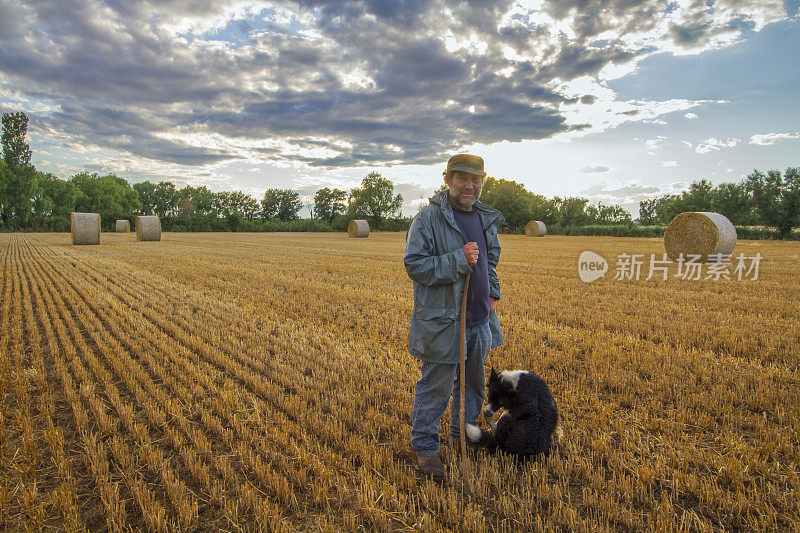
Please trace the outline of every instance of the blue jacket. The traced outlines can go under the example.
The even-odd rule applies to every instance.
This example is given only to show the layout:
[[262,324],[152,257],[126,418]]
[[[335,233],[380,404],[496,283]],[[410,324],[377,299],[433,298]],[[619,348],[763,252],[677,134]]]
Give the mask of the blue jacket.
[[[466,242],[457,225],[445,190],[430,198],[430,204],[415,216],[407,233],[404,262],[407,273],[414,282],[414,305],[409,334],[409,353],[423,361],[452,364],[460,361],[460,311],[465,275],[471,271],[463,252],[463,247]],[[505,220],[500,212],[476,200],[474,207],[478,212],[486,238],[488,254],[488,272],[491,297],[499,300],[501,296],[496,270],[500,254],[500,246],[497,232],[498,228]],[[488,318],[492,337],[491,349],[499,346],[504,341],[496,311]]]

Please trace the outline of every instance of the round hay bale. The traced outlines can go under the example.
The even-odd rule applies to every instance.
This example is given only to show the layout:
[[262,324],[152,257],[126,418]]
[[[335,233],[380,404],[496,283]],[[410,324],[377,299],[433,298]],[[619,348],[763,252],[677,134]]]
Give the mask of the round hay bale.
[[130,231],[130,221],[128,220],[116,220],[116,224],[115,229],[117,233],[126,233]]
[[71,212],[70,218],[71,222],[71,231],[72,243],[75,245],[100,245],[100,216],[96,213],[89,213]]
[[685,257],[690,254],[700,255],[703,262],[707,262],[712,255],[716,254],[731,255],[737,240],[737,236],[735,228],[728,218],[718,213],[710,212],[683,212],[674,218],[665,231],[664,244],[668,257],[676,261],[682,252]]
[[158,216],[137,216],[135,220],[135,229],[138,241],[160,241],[161,237],[161,224]]
[[546,235],[546,226],[543,222],[539,221],[530,221],[525,228],[525,233],[527,236],[540,237]]
[[364,238],[368,237],[370,230],[369,226],[368,221],[364,220],[351,220],[348,225],[347,229],[349,237],[354,238]]

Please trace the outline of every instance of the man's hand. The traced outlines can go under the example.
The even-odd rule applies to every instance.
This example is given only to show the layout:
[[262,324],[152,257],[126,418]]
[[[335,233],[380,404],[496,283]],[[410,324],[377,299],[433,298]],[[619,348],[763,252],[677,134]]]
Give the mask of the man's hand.
[[497,305],[497,300],[491,297],[490,298],[490,309],[489,316],[490,316],[494,313],[495,313]]
[[476,242],[469,242],[463,246],[463,251],[469,266],[471,267],[475,265],[477,261],[479,253],[479,249]]

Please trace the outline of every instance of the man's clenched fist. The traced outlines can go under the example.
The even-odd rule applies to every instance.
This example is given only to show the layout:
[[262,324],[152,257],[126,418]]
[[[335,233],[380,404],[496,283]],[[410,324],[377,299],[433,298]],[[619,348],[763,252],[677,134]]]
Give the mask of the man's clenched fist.
[[479,249],[476,242],[468,242],[463,248],[464,253],[469,266],[471,267],[475,265],[477,261],[479,253]]

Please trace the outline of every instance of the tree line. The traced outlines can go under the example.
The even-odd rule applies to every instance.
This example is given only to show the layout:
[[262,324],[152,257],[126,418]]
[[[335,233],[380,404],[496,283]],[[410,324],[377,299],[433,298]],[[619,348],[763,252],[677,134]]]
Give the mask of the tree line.
[[[138,215],[159,215],[164,231],[311,231],[344,230],[351,219],[367,219],[373,229],[400,231],[407,228],[411,218],[401,217],[402,195],[394,193],[394,184],[376,171],[362,178],[361,186],[350,191],[327,187],[316,190],[310,219],[299,219],[303,204],[298,193],[289,189],[268,189],[259,200],[241,191],[213,192],[205,186],[176,188],[170,181],[130,183],[114,174],[103,175],[80,173],[66,179],[37,171],[31,163],[32,152],[26,141],[28,119],[24,113],[4,113],[2,120],[2,159],[0,163],[0,229],[68,231],[71,211],[100,213],[103,229],[111,229],[118,218],[131,220]],[[715,186],[706,180],[695,181],[684,193],[640,201],[638,218],[634,220],[630,213],[619,205],[594,204],[582,197],[556,197],[549,199],[530,191],[516,181],[487,177],[480,200],[501,211],[506,219],[506,232],[522,232],[529,221],[540,220],[557,232],[566,232],[564,228],[618,228],[618,235],[635,226],[664,226],[682,211],[714,211],[725,215],[737,226],[765,226],[775,228],[779,236],[784,238],[800,225],[800,168],[788,168],[783,173],[772,169],[765,174],[756,170],[739,183],[725,183]]]
[[179,189],[169,181],[131,183],[113,174],[79,173],[67,179],[61,179],[53,174],[37,171],[31,163],[32,152],[26,141],[28,118],[24,113],[4,113],[2,120],[2,158],[0,162],[0,229],[69,231],[71,211],[100,213],[103,229],[112,229],[117,219],[132,219],[138,215],[159,215],[165,230],[210,231],[263,231],[287,229],[304,229],[309,230],[344,229],[351,218],[368,219],[372,227],[382,229],[400,229],[409,222],[400,216],[403,196],[393,193],[393,183],[376,172],[368,174],[359,187],[347,192],[340,189],[322,188],[316,192],[310,221],[300,221],[299,212],[304,206],[298,193],[288,189],[268,189],[260,200],[240,191],[213,192],[205,186],[195,187],[188,185]]
[[782,172],[773,169],[765,173],[755,170],[739,183],[723,183],[716,186],[704,179],[694,182],[682,193],[644,200],[639,203],[639,217],[634,220],[629,212],[617,205],[591,204],[586,198],[574,197],[549,199],[526,190],[521,184],[508,180],[489,178],[485,182],[481,200],[502,212],[507,220],[507,228],[512,231],[522,231],[529,220],[539,220],[550,226],[561,228],[596,226],[666,226],[677,215],[686,211],[710,211],[725,215],[736,227],[761,226],[774,228],[780,238],[787,238],[792,231],[800,226],[800,168],[791,167]]
[[764,226],[776,229],[780,237],[785,238],[796,228],[800,227],[800,168],[790,166],[782,173],[777,170],[771,170],[766,173],[755,170],[739,183],[725,183],[715,186],[707,180],[694,181],[687,190],[678,195],[670,195],[640,202],[639,223],[644,225],[667,224],[678,214],[685,211],[708,211],[717,212],[725,216],[736,226]]

